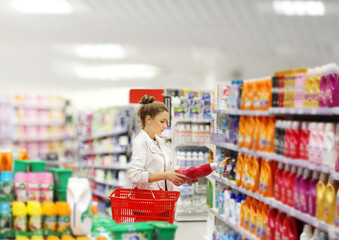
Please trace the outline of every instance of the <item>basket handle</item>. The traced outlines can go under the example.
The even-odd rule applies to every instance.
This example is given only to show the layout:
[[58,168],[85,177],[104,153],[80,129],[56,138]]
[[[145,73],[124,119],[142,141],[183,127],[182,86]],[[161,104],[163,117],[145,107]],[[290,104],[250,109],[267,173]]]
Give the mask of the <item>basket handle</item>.
[[[128,199],[130,197],[131,193],[134,188],[135,185],[137,185],[137,184],[133,184],[131,189],[127,197]],[[149,190],[151,191],[153,198],[154,200],[155,198],[155,197],[152,190],[149,185],[150,184],[146,183],[147,185],[150,189]],[[158,183],[159,182],[156,182],[159,188],[160,190],[160,187]]]

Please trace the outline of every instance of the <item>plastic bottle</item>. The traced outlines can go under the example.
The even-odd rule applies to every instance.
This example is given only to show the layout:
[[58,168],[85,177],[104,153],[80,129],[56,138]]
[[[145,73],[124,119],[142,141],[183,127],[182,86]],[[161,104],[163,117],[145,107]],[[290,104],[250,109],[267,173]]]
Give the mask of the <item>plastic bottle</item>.
[[0,177],[0,197],[2,196],[6,196],[12,193],[13,187],[13,179],[12,172],[8,171],[2,171]]
[[[268,118],[264,117],[263,117],[260,122],[261,122],[260,126],[259,141],[259,145],[258,150],[262,151],[266,151],[267,142],[269,129],[269,123]],[[252,128],[254,128],[257,126],[253,125],[252,124]],[[252,141],[254,141],[253,138]]]
[[309,182],[308,195],[308,214],[313,217],[317,216],[316,215],[316,207],[317,189],[317,184],[319,180],[319,173],[315,171],[314,170],[311,181]]
[[305,224],[303,228],[303,231],[301,235],[300,236],[300,240],[310,240],[312,236],[312,230],[310,225],[306,224]]
[[326,97],[326,92],[328,88],[329,82],[328,84],[327,73],[327,66],[323,66],[322,68],[321,66],[322,76],[320,81],[319,96],[319,107],[328,107],[328,105]]
[[276,226],[276,221],[278,213],[278,210],[273,208],[272,208],[268,211],[267,218],[267,223],[266,232],[267,240],[275,240]]
[[328,67],[328,73],[327,77],[329,84],[329,88],[326,92],[326,97],[328,98],[329,106],[330,107],[338,107],[339,105],[339,67],[335,64],[329,64]]
[[283,75],[279,75],[278,86],[279,90],[278,91],[278,107],[284,107],[284,96],[285,90],[284,92],[285,84],[285,77]]
[[303,106],[304,96],[304,88],[305,84],[306,76],[307,69],[303,69],[303,70],[295,75],[295,100],[294,104],[295,108],[301,108],[305,106]]
[[245,205],[244,222],[244,228],[247,230],[249,230],[250,226],[251,209],[252,201],[255,201],[255,199],[247,197],[246,202],[245,200]]
[[238,146],[240,147],[244,147],[245,143],[245,135],[246,131],[245,126],[247,117],[245,116],[241,116],[239,121],[239,125],[238,140]]
[[253,116],[249,116],[248,118],[247,116],[247,122],[245,126],[246,130],[245,131],[245,140],[244,147],[250,149],[252,146],[253,140],[254,124],[255,126],[254,118]]
[[282,240],[283,234],[284,225],[284,221],[286,217],[286,214],[284,212],[280,212],[277,214],[276,221],[275,238],[275,240]]
[[319,107],[319,100],[320,84],[322,72],[321,74],[321,68],[317,67],[315,69],[315,73],[313,85],[312,90],[312,107],[315,108]]
[[27,176],[27,197],[28,201],[39,201],[40,199],[40,191],[41,173],[36,173],[32,172],[34,173],[28,173]]
[[17,230],[25,232],[27,231],[27,210],[24,202],[14,201],[12,207],[13,215],[14,219],[13,223],[14,225],[14,229]]
[[57,231],[59,232],[63,232],[65,230],[69,230],[70,228],[70,220],[71,210],[69,204],[66,202],[56,202],[55,206],[56,206],[58,217]]
[[192,156],[192,160],[191,164],[192,168],[194,166],[199,166],[198,161],[198,155],[197,151],[193,151]]
[[41,179],[40,177],[41,182],[40,183],[41,187],[40,196],[40,201],[53,201],[53,191],[54,187],[53,182],[53,177],[52,173],[40,173]]
[[336,156],[335,137],[334,127],[335,127],[334,123],[326,123],[325,126],[325,131],[323,145],[323,152],[322,159],[323,165],[330,167],[331,163]]
[[209,161],[210,155],[208,150],[205,150],[204,153],[204,164],[209,163]]
[[240,218],[241,204],[243,201],[243,197],[242,193],[238,193],[237,196],[236,200],[235,215],[235,222],[236,224],[240,224]]
[[205,128],[203,124],[202,124],[200,125],[199,126],[199,143],[204,143],[205,141]]
[[317,127],[316,125],[318,136],[317,134],[315,149],[315,163],[321,165],[323,164],[322,159],[323,161],[323,153],[324,137],[325,133],[324,130],[325,124],[320,122],[321,123],[317,123]]
[[228,216],[230,212],[230,202],[229,204],[231,193],[232,193],[232,189],[230,187],[226,187],[225,189],[224,187],[224,204],[223,202],[224,208],[224,212],[225,216]]
[[325,197],[325,190],[327,183],[328,179],[328,175],[324,173],[321,173],[319,182],[317,184],[317,204],[316,209],[317,213],[316,214],[317,219],[321,221],[324,221],[325,217],[324,213]]
[[299,157],[300,148],[299,150],[300,143],[300,137],[301,133],[300,126],[300,122],[297,121],[293,121],[292,124],[291,130],[291,134],[290,141],[291,139],[290,150],[290,157],[295,159]]
[[308,160],[308,148],[310,136],[310,132],[308,129],[308,123],[306,122],[302,122],[301,127],[301,132],[299,154],[300,159],[307,160]]
[[213,171],[218,169],[218,167],[219,167],[217,163],[213,163],[209,164],[206,164],[194,167],[187,168],[185,169],[180,169],[176,171],[179,173],[187,176],[189,178],[185,181],[187,182],[190,180],[195,180],[204,177],[208,175]]
[[238,154],[237,164],[236,171],[236,184],[237,186],[241,186],[242,185],[242,181],[243,165],[244,158],[243,154]]
[[264,197],[274,197],[274,185],[275,187],[274,178],[274,173],[275,173],[278,166],[278,163],[274,161],[268,161],[267,160],[265,170],[266,168],[266,173],[264,176],[263,193]]
[[310,177],[310,170],[308,169],[304,169],[303,176],[303,177],[300,182],[300,204],[301,208],[300,210],[304,213],[308,213],[309,211],[309,205],[307,200],[309,196],[309,184],[311,180]]
[[228,216],[230,221],[234,223],[235,223],[236,219],[236,197],[235,193],[232,192],[230,195],[229,206],[229,214]]
[[15,198],[16,200],[17,201],[21,201],[26,202],[27,200],[27,174],[22,172],[17,172],[14,177]]
[[334,224],[335,213],[336,203],[336,197],[338,189],[338,182],[330,178],[327,185],[325,189],[325,193],[324,210],[324,219],[327,224],[332,225]]
[[320,231],[317,227],[314,231],[314,232],[311,238],[309,239],[312,240],[320,240]]
[[308,124],[310,135],[309,139],[308,152],[309,153],[308,158],[310,162],[315,162],[316,157],[316,153],[315,149],[316,149],[318,133],[317,132],[316,123],[314,122],[312,122]]
[[12,171],[13,161],[13,157],[12,152],[8,151],[10,152],[1,152],[0,155],[0,172],[3,171]]
[[321,231],[319,235],[319,240],[329,240],[328,234],[325,232]]
[[42,224],[41,223],[41,219],[42,211],[40,203],[37,201],[28,201],[27,204],[27,211],[29,216],[29,220],[28,222],[30,231],[34,231],[40,229],[41,229]]
[[297,173],[296,178],[295,176],[294,193],[294,208],[298,210],[301,210],[301,206],[300,199],[301,189],[300,185],[303,175],[303,168],[299,167]]
[[185,152],[185,167],[189,167],[191,166],[192,156],[192,151],[189,151],[189,150]]
[[299,240],[298,230],[296,220],[292,217],[288,216],[284,219],[283,223],[282,240]]
[[205,125],[204,134],[205,134],[204,138],[204,142],[206,143],[210,143],[210,125]]
[[192,131],[191,124],[186,124],[185,127],[185,142],[187,143],[191,143],[192,141]]
[[261,159],[257,157],[254,157],[252,163],[252,168],[250,169],[251,173],[251,175],[250,190],[253,192],[257,192],[259,189],[259,176],[261,163]]
[[287,189],[287,204],[292,207],[294,206],[294,189],[295,183],[296,171],[296,167],[294,166],[292,166],[291,171],[288,176],[288,181],[283,183],[288,185],[283,186]]
[[336,129],[335,142],[336,154],[335,159],[332,160],[332,164],[331,165],[332,169],[336,172],[339,172],[339,123],[336,124]]
[[179,144],[181,143],[185,143],[186,137],[186,129],[184,124],[180,124],[178,128],[179,128],[180,135]]
[[282,177],[284,169],[284,165],[281,161],[280,163],[279,161],[278,168],[275,173],[275,179],[274,192],[274,196],[277,201],[281,201],[281,191],[283,179]]
[[1,227],[0,232],[2,233],[6,232],[10,230],[12,230],[12,217],[11,208],[9,202],[0,202],[0,219]]
[[275,118],[271,117],[269,117],[268,120],[268,126],[267,133],[266,144],[265,151],[273,153],[274,151],[274,143],[275,125]]
[[199,129],[197,124],[192,124],[192,143],[198,143],[199,141]]
[[57,231],[57,210],[55,204],[52,202],[43,202],[42,205],[43,223],[43,228],[45,229],[49,229],[54,232]]
[[281,126],[282,122],[281,120],[277,120],[275,126],[275,132],[274,147],[274,151],[276,154],[280,154],[280,150],[279,143],[280,145],[279,139],[281,132]]
[[201,165],[205,163],[204,160],[204,155],[203,151],[200,150],[198,153],[198,165]]
[[262,223],[262,212],[264,205],[264,203],[263,202],[259,202],[258,206],[257,207],[256,218],[255,229],[256,229],[254,234],[258,237],[260,237],[261,233],[261,228],[263,224]]
[[288,179],[290,168],[291,167],[287,164],[286,163],[284,170],[284,172],[282,174],[281,191],[281,197],[280,201],[283,203],[287,204],[287,193]]
[[287,121],[285,127],[285,138],[284,151],[284,155],[287,157],[291,157],[291,148],[290,150],[292,143],[292,139],[291,141],[292,135],[292,121]]
[[285,147],[286,141],[285,143],[286,139],[285,138],[287,126],[288,125],[288,121],[283,121],[282,124],[281,128],[280,141],[280,151],[281,155],[284,155],[285,153]]

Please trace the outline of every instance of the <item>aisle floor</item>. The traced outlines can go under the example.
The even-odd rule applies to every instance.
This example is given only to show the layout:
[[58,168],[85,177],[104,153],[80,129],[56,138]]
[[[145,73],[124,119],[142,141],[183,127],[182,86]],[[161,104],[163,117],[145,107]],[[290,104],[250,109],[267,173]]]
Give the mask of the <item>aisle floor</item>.
[[204,222],[174,222],[178,227],[177,232],[176,230],[175,240],[203,240],[205,235],[206,235],[207,222],[206,221]]

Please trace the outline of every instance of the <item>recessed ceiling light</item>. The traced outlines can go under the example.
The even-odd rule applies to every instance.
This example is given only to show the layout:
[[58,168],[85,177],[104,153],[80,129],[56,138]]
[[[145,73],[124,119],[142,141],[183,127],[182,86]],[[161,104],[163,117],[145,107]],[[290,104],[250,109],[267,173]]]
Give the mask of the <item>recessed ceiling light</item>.
[[323,2],[321,1],[292,1],[278,0],[272,2],[272,5],[275,12],[280,15],[295,16],[323,16],[325,13],[325,6]]
[[124,58],[126,57],[126,53],[125,49],[121,46],[116,44],[80,44],[75,47],[75,52],[78,56],[82,58],[95,59],[119,59]]
[[12,7],[16,10],[23,13],[36,14],[67,14],[72,13],[73,9],[72,5],[67,1],[65,0],[12,0],[11,3]]
[[74,71],[77,77],[81,79],[92,80],[114,80],[135,79],[151,79],[158,75],[160,71],[158,67],[152,65],[142,64],[106,64],[104,65],[77,65],[74,67]]

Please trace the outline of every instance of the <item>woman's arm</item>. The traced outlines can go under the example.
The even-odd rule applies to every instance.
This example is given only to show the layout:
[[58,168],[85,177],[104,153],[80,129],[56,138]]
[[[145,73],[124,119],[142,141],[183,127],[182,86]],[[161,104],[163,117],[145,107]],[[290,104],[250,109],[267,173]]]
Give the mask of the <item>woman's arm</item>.
[[165,172],[151,173],[149,175],[148,183],[164,180],[168,180],[175,184],[175,185],[179,186],[183,184],[187,177],[184,175],[178,173],[174,170],[170,170]]

